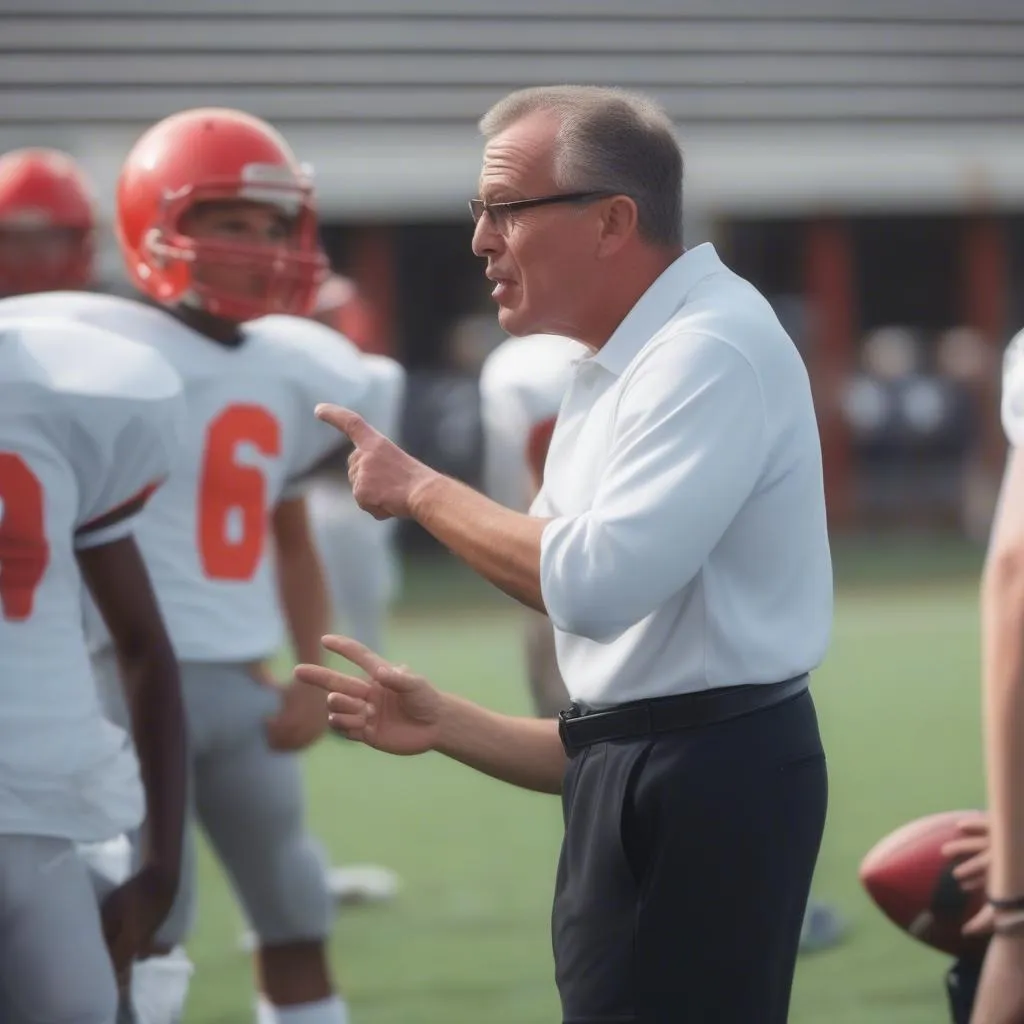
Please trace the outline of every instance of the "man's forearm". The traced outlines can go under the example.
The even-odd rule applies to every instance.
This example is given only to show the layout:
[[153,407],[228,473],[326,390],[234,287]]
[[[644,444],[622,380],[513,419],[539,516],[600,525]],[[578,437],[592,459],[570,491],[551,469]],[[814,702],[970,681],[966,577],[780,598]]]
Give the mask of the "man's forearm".
[[435,747],[439,752],[483,773],[525,789],[554,794],[561,792],[566,759],[558,734],[557,721],[515,717],[495,713],[451,694],[445,694],[440,740]]
[[992,847],[989,890],[994,897],[1009,898],[1024,896],[1024,579],[1020,565],[997,565],[987,570],[982,590],[984,703],[984,721]]
[[145,828],[146,842],[145,861],[158,865],[176,879],[180,868],[185,810],[186,747],[184,714],[177,663],[169,644],[159,644],[154,638],[141,649],[118,649],[118,660],[130,717],[148,809]]
[[437,475],[421,488],[412,502],[411,510],[417,522],[477,573],[520,602],[538,611],[545,611],[540,585],[540,543],[546,520],[522,514],[503,507],[469,487],[448,477]]

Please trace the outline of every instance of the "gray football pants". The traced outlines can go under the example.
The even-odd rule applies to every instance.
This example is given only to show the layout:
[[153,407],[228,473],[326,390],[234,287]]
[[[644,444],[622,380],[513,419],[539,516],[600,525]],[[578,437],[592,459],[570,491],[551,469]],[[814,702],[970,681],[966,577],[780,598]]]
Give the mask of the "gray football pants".
[[6,1024],[114,1024],[119,1008],[114,972],[103,937],[97,895],[87,870],[70,841],[51,837],[0,835],[0,1019]]
[[[325,880],[325,863],[319,848],[304,827],[305,804],[299,758],[294,754],[273,752],[266,743],[264,724],[278,709],[281,694],[256,682],[241,664],[182,662],[180,667],[189,743],[189,811],[179,891],[173,907],[158,936],[158,941],[169,946],[185,942],[194,920],[197,893],[196,854],[192,822],[198,820],[222,866],[261,945],[271,946],[327,938],[333,909]],[[112,654],[93,659],[110,715],[123,724],[127,716]]]

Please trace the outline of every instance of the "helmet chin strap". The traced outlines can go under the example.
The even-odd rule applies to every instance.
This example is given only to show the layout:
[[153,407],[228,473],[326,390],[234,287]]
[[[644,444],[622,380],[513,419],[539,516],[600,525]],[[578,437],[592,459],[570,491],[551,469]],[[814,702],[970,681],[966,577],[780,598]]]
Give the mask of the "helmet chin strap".
[[189,288],[178,300],[178,305],[184,307],[197,314],[218,321],[235,323],[232,320],[210,310],[205,303],[200,293],[193,288]]
[[[235,324],[239,322],[229,316],[225,316],[210,309],[208,304],[211,300],[204,300],[200,293],[194,289],[188,289],[178,300],[178,305],[187,309],[198,315],[220,323]],[[245,301],[243,296],[239,301]]]

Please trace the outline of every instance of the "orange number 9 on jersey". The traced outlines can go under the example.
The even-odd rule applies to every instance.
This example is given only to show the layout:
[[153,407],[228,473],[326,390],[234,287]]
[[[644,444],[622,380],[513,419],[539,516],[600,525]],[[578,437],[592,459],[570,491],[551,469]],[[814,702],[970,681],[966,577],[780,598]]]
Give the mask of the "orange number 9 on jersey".
[[238,463],[238,448],[244,444],[251,444],[262,456],[273,457],[280,454],[280,429],[278,421],[265,409],[257,405],[238,404],[227,407],[213,419],[207,432],[206,446],[199,487],[198,545],[203,572],[211,579],[240,581],[252,578],[260,563],[266,538],[268,514],[265,477],[259,468]]
[[0,611],[5,620],[17,622],[26,620],[32,615],[35,594],[49,564],[50,550],[45,534],[43,489],[37,477],[19,455],[0,451]]

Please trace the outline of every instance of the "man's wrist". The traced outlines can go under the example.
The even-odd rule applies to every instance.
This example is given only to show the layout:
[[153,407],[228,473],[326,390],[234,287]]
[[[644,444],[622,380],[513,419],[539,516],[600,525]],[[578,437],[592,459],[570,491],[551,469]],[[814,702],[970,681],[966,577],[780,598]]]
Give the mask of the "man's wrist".
[[459,751],[457,698],[453,695],[442,691],[438,693],[440,698],[439,702],[436,739],[432,747],[434,751],[450,757],[457,757]]
[[155,895],[165,897],[173,900],[179,884],[181,871],[180,857],[177,852],[166,851],[163,855],[156,853],[151,853],[139,866],[138,875],[144,877],[147,888]]
[[1019,912],[1024,911],[1024,896],[1002,897],[995,897],[989,894],[986,901],[997,911]]
[[1019,940],[1024,938],[1024,913],[1016,912],[1014,913],[1002,913],[995,916],[993,923],[993,935],[1007,938],[1013,938]]
[[422,479],[417,482],[410,491],[408,501],[408,509],[410,517],[418,521],[427,513],[436,499],[437,494],[447,480],[443,474],[425,467]]

